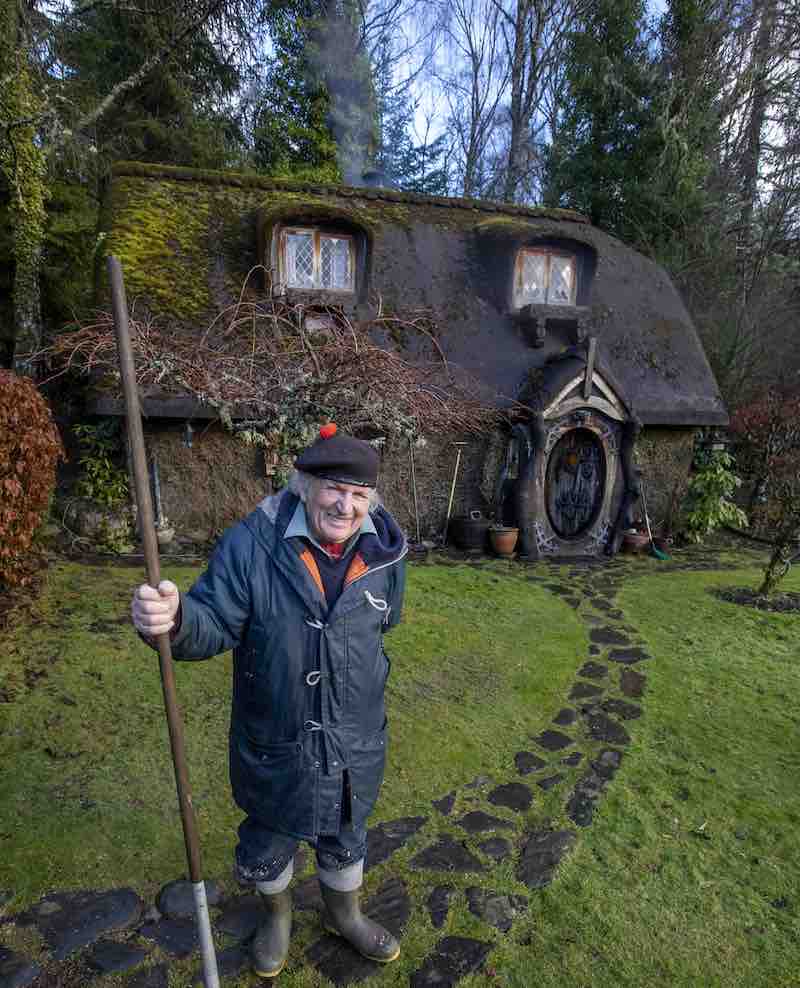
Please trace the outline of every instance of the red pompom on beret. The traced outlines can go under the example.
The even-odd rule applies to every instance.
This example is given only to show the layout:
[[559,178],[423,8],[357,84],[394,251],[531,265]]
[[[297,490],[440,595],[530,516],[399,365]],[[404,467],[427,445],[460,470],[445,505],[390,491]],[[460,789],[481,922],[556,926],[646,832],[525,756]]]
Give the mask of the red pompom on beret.
[[337,432],[337,425],[334,423],[329,423],[320,427],[319,433],[320,437],[324,439],[332,438]]

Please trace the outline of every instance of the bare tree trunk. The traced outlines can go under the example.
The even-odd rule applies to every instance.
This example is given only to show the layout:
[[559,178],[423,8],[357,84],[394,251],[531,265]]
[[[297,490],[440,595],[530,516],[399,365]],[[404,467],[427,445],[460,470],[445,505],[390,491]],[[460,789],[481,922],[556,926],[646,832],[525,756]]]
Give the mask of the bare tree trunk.
[[800,524],[794,533],[779,539],[775,546],[765,569],[763,580],[758,590],[759,595],[769,596],[774,593],[780,583],[790,570],[792,556],[797,552],[798,546],[797,539],[800,534]]
[[531,146],[534,136],[537,113],[541,116],[540,127],[546,127],[549,108],[547,104],[546,92],[550,78],[559,71],[567,32],[580,11],[582,0],[515,0],[513,15],[504,9],[504,28],[507,57],[510,64],[511,96],[509,110],[510,133],[503,190],[503,199],[513,203],[520,195],[524,181],[531,171]]
[[453,0],[447,3],[449,17],[445,29],[450,55],[448,60],[449,74],[440,78],[449,107],[448,128],[459,150],[462,193],[466,198],[484,193],[482,177],[487,163],[487,153],[493,139],[499,109],[507,91],[509,70],[501,52],[503,41],[499,21],[504,12],[494,0]]
[[739,224],[740,276],[743,306],[747,304],[752,285],[750,260],[753,248],[753,220],[758,192],[757,188],[762,154],[762,141],[768,105],[767,77],[775,19],[775,0],[759,0],[755,6],[758,25],[750,66],[752,84],[749,112],[746,125],[745,142],[740,164],[741,186],[741,206]]
[[45,155],[36,140],[36,123],[41,107],[32,85],[25,48],[18,0],[3,0],[0,10],[0,76],[3,80],[0,97],[0,168],[11,191],[9,208],[13,241],[14,276],[12,293],[13,317],[12,366],[17,372],[26,372],[31,369],[24,356],[40,347],[42,336],[42,319],[39,275],[41,264],[45,223],[45,206],[47,197]]
[[521,153],[524,130],[525,109],[523,105],[523,89],[525,78],[525,63],[528,58],[535,60],[538,54],[536,50],[526,52],[526,26],[530,17],[532,4],[531,0],[516,0],[516,16],[511,25],[513,32],[513,53],[511,65],[511,92],[510,115],[511,130],[508,154],[508,160],[503,195],[504,200],[513,202],[515,197],[522,170]]

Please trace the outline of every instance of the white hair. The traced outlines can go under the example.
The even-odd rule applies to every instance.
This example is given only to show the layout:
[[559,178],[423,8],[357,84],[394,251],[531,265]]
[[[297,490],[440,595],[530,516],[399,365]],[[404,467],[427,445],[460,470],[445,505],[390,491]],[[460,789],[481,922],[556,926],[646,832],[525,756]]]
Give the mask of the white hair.
[[[299,497],[301,501],[305,504],[313,485],[318,485],[327,478],[321,478],[303,471],[295,469],[289,476],[286,487],[292,493]],[[373,513],[381,504],[381,499],[376,488],[367,488],[369,495],[369,512]]]

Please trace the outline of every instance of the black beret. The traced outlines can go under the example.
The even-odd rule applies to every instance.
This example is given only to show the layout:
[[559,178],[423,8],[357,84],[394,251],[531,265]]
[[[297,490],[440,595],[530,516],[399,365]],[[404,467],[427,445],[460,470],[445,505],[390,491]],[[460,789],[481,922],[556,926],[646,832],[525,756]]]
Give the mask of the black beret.
[[322,426],[319,438],[299,455],[294,464],[297,469],[316,476],[344,483],[375,488],[377,483],[379,455],[376,449],[367,442],[337,432],[334,425]]

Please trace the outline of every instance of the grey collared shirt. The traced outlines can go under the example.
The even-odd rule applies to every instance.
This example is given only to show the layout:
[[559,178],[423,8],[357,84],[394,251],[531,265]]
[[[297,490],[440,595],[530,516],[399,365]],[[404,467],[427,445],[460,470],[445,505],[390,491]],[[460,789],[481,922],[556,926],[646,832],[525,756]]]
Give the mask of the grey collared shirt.
[[[304,504],[301,500],[297,506],[284,534],[284,538],[305,537],[315,546],[322,551],[326,551],[315,538],[311,535]],[[341,558],[343,558],[349,554],[362,534],[378,534],[369,512],[365,517],[359,529],[346,543]]]

